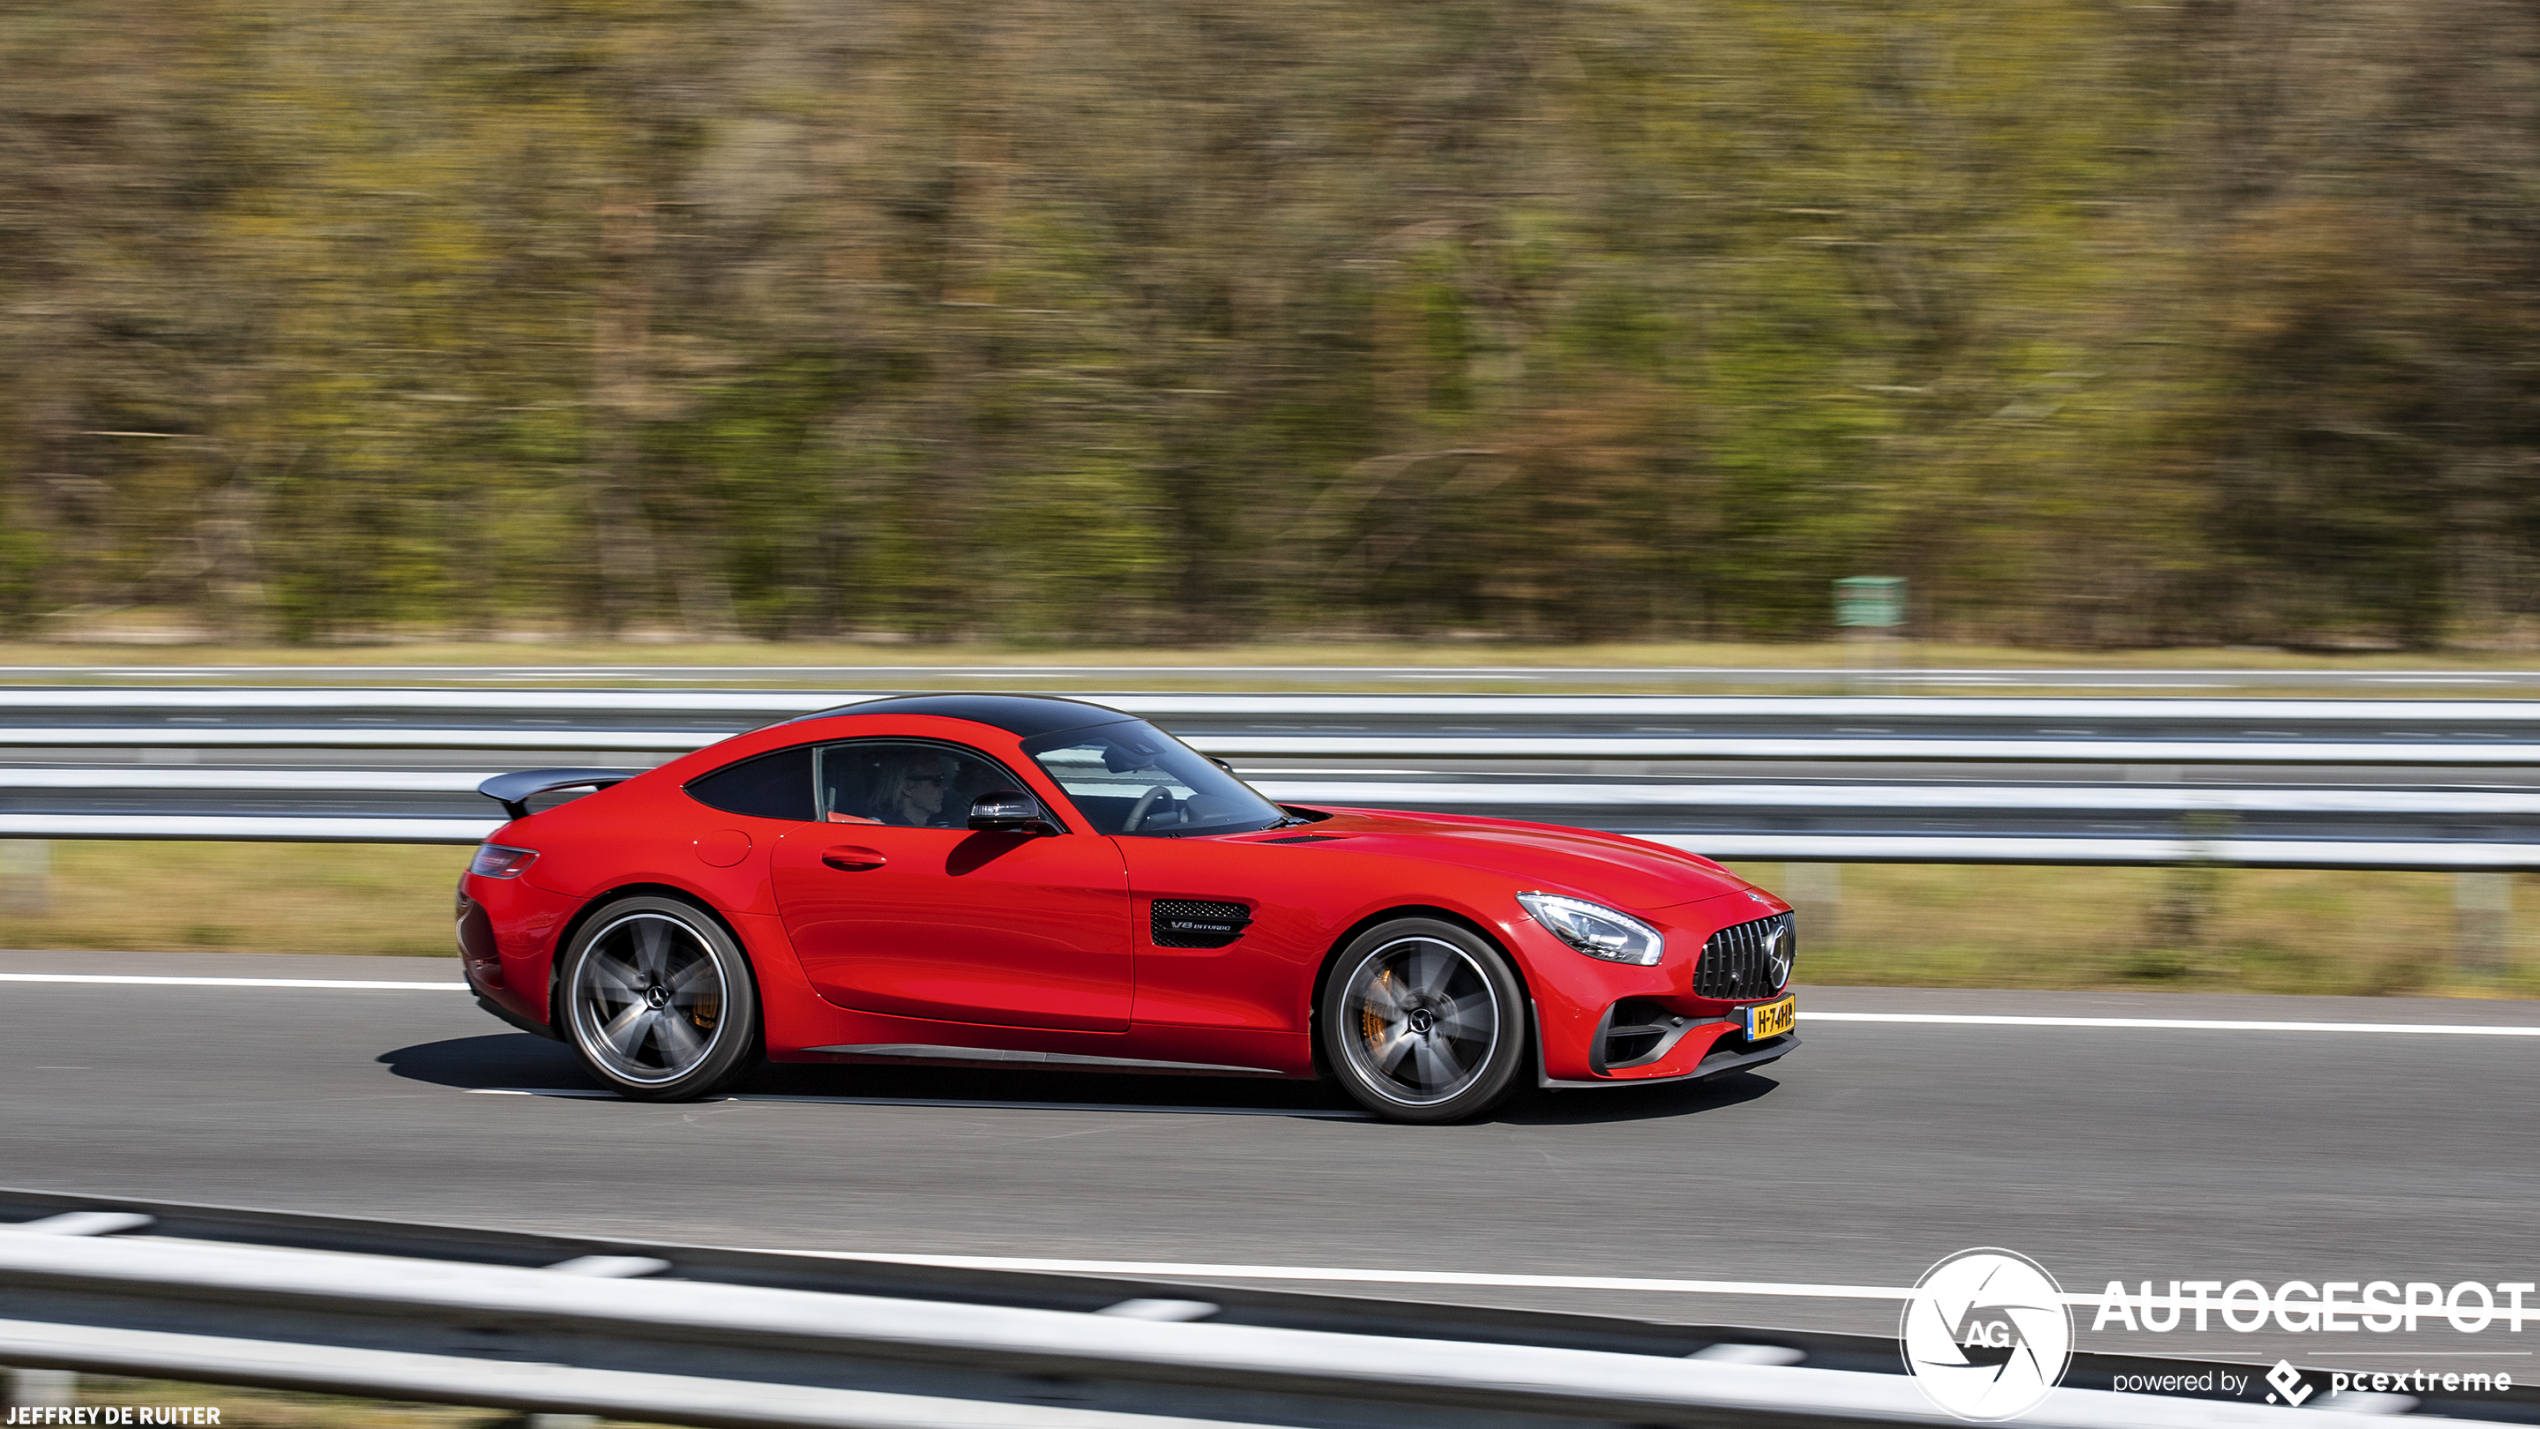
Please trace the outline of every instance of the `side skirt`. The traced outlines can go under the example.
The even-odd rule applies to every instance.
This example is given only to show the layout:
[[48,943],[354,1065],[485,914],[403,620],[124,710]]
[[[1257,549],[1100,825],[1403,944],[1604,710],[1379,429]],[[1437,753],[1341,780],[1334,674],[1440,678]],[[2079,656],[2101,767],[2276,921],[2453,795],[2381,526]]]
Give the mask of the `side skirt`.
[[1000,1066],[1031,1065],[1078,1070],[1287,1078],[1289,1073],[1264,1068],[1064,1053],[941,1045],[892,1043],[836,1045],[805,1048],[805,1052],[836,1056],[957,1065]]

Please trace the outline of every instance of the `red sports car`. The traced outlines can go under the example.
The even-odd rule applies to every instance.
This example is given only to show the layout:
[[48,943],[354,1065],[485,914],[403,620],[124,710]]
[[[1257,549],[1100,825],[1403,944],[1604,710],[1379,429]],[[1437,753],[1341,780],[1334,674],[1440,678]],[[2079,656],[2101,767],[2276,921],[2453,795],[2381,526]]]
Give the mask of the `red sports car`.
[[[458,891],[458,939],[482,1006],[514,1025],[570,1043],[596,1077],[631,1098],[690,1099],[730,1086],[756,1062],[921,1063],[1336,1079],[1378,1116],[1433,1123],[1479,1115],[1522,1085],[1589,1087],[1706,1077],[1779,1059],[1797,1045],[1788,982],[1796,943],[1789,906],[1706,860],[1629,837],[1506,820],[1273,805],[1215,762],[1144,721],[1089,702],[1043,697],[932,695],[876,699],[742,734],[647,772],[580,769],[501,774],[482,786],[513,817],[477,854]],[[591,785],[597,791],[532,813],[533,795]]]

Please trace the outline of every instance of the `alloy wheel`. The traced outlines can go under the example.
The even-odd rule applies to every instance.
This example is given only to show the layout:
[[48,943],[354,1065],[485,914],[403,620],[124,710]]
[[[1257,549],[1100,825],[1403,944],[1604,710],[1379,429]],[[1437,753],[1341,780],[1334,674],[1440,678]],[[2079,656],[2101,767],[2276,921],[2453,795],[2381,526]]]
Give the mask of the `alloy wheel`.
[[1375,1091],[1389,1099],[1417,1107],[1445,1102],[1468,1090],[1485,1074],[1502,1032],[1504,1012],[1493,984],[1467,950],[1431,937],[1407,937],[1385,945],[1358,963],[1344,992],[1341,1052]]
[[612,1076],[636,1084],[666,1084],[694,1072],[713,1052],[717,1038],[725,1034],[726,974],[713,948],[683,921],[664,913],[646,911],[619,918],[594,935],[575,969],[570,996],[577,1043]]

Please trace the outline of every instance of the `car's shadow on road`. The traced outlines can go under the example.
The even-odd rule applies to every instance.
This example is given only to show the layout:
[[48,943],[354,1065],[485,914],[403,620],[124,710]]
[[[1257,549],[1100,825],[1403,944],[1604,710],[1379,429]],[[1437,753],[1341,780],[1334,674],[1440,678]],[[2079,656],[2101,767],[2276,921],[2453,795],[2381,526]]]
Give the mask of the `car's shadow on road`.
[[1698,1082],[1556,1090],[1534,1089],[1519,1094],[1489,1119],[1497,1123],[1524,1126],[1554,1126],[1651,1120],[1692,1115],[1733,1107],[1762,1098],[1780,1085],[1772,1077],[1752,1072],[1738,1072]]
[[[1242,1078],[1128,1076],[1042,1071],[843,1065],[764,1064],[736,1090],[744,1099],[835,1100],[865,1104],[972,1105],[1019,1109],[1153,1111],[1354,1119],[1365,1116],[1334,1083]],[[505,1092],[578,1098],[608,1095],[567,1047],[526,1033],[496,1033],[410,1045],[381,1054],[376,1060],[398,1077],[474,1092]],[[1557,1091],[1524,1090],[1485,1121],[1502,1125],[1549,1126],[1680,1117],[1733,1106],[1764,1096],[1778,1084],[1769,1077],[1745,1072],[1702,1083]]]
[[586,1091],[599,1089],[571,1050],[561,1044],[526,1033],[495,1033],[412,1045],[380,1054],[375,1060],[400,1077],[465,1090],[531,1090]]

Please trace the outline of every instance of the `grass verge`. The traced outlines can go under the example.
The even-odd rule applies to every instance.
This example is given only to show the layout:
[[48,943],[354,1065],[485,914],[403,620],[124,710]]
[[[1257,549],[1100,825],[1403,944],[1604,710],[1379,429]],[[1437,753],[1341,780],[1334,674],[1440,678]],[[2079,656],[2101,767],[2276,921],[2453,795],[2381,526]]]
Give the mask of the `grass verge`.
[[[2540,928],[2517,927],[2508,913],[2482,939],[2477,917],[2456,912],[2453,874],[2190,867],[2169,869],[1899,865],[1798,866],[1736,865],[1743,875],[1790,898],[1800,911],[1802,979],[1820,984],[2388,996],[2540,997]],[[2513,902],[2529,909],[2540,876],[2516,875],[2510,885]]]
[[[2540,996],[2540,926],[2505,927],[2481,949],[2474,919],[2455,912],[2451,874],[2269,870],[1741,864],[1738,871],[1801,906],[1803,980],[1823,984],[2373,995]],[[451,891],[469,849],[432,847],[65,841],[53,843],[49,912],[0,913],[0,947],[449,956]],[[2539,908],[2540,874],[2512,879],[2519,905]]]
[[17,883],[0,890],[0,947],[453,956],[452,899],[458,876],[474,850],[468,847],[241,843],[52,841],[46,889],[39,895]]

